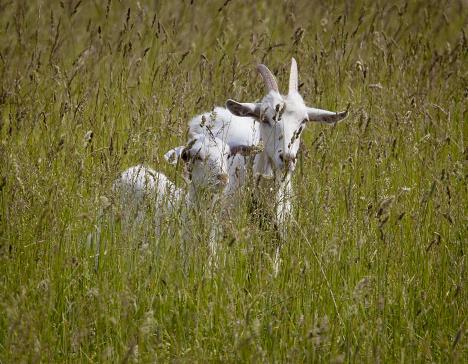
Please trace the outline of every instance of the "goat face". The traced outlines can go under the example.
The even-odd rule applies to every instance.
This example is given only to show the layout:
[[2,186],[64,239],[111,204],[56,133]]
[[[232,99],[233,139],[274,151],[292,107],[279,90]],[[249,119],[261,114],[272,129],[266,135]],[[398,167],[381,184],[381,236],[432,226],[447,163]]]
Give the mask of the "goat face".
[[307,107],[298,91],[298,76],[296,60],[292,59],[288,94],[284,96],[280,94],[275,77],[267,67],[261,64],[257,68],[265,83],[268,93],[260,103],[240,103],[233,100],[228,100],[226,106],[231,113],[237,116],[252,117],[260,123],[260,136],[264,145],[264,150],[273,169],[277,170],[294,171],[296,159],[300,143],[300,137],[307,121],[312,121],[333,124],[347,116],[347,111],[338,113]]
[[230,149],[228,145],[218,138],[204,135],[198,135],[185,146],[181,146],[173,149],[166,153],[165,157],[170,163],[175,164],[180,160],[184,162],[185,175],[186,179],[192,183],[196,189],[200,190],[219,191],[223,191],[229,182],[228,171],[228,158],[230,154]]
[[298,93],[282,96],[278,93],[270,92],[262,101],[261,106],[260,119],[260,136],[263,142],[266,153],[273,169],[281,169],[294,170],[300,143],[300,136],[305,126],[304,122],[307,118],[306,107],[301,97]]

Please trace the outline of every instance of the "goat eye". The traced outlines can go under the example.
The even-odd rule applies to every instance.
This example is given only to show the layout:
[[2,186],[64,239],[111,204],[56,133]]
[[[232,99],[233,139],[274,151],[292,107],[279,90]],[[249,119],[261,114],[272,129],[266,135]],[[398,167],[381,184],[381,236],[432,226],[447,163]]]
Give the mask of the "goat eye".
[[183,161],[188,162],[190,158],[190,153],[188,151],[184,150],[183,150],[181,154],[181,158]]

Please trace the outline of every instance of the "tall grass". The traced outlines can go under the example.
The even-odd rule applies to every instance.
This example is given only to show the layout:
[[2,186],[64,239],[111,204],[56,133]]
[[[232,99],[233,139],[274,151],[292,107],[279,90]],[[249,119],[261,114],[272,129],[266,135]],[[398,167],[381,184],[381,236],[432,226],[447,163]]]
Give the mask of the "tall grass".
[[[467,210],[467,9],[465,1],[331,2],[327,5],[308,1],[229,1],[109,2],[73,1],[24,1],[0,2],[0,362],[152,362],[156,361],[217,362],[464,362],[467,358],[466,322],[467,312],[466,274]],[[254,223],[246,202],[227,218],[225,233],[220,243],[220,263],[216,269],[209,265],[206,231],[196,231],[184,249],[181,244],[179,216],[169,222],[175,227],[156,237],[151,226],[130,233],[116,224],[106,222],[107,210],[115,209],[110,191],[112,182],[125,167],[142,162],[166,173],[181,186],[179,173],[163,163],[161,155],[171,147],[185,143],[188,118],[232,98],[248,102],[263,96],[262,84],[253,65],[264,61],[276,74],[285,89],[291,55],[298,60],[302,93],[308,104],[337,111],[351,104],[351,116],[337,127],[310,125],[304,134],[298,170],[294,177],[295,209],[279,275],[272,277],[273,232]]]

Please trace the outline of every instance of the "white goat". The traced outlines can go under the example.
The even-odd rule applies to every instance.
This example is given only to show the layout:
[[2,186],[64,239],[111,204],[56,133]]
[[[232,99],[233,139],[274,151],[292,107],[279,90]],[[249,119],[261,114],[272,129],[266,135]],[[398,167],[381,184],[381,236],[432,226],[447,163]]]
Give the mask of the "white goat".
[[190,133],[190,141],[187,146],[176,147],[165,154],[166,160],[173,165],[182,160],[184,164],[184,178],[188,183],[189,192],[186,204],[196,211],[197,216],[204,216],[211,223],[209,242],[212,257],[216,256],[218,239],[217,235],[221,230],[221,223],[217,219],[226,207],[223,195],[228,194],[236,176],[227,172],[232,170],[232,161],[241,160],[241,156],[254,154],[258,152],[258,148],[254,145],[240,142],[235,146],[231,147],[221,139],[209,133],[205,134]]
[[237,160],[242,161],[242,157],[256,154],[261,150],[251,142],[241,140],[231,146],[222,139],[210,133],[204,134],[199,134],[192,132],[189,135],[191,141],[187,145],[174,148],[165,154],[165,159],[172,164],[177,164],[181,159],[184,163],[184,178],[189,184],[189,191],[190,201],[194,201],[200,193],[200,191],[222,192],[227,193],[227,189],[232,189],[233,180],[236,176],[231,176],[233,168],[233,161]]
[[[136,222],[141,221],[145,213],[144,207],[150,205],[154,208],[154,216],[158,234],[159,233],[164,216],[178,208],[189,207],[208,214],[214,214],[214,208],[229,182],[227,159],[237,153],[246,152],[249,147],[232,148],[220,139],[210,135],[193,135],[187,145],[174,148],[167,152],[164,157],[170,164],[176,164],[180,162],[184,163],[184,178],[188,185],[188,193],[177,187],[162,173],[141,165],[131,167],[124,171],[114,184],[114,190],[121,193],[126,207],[136,215]],[[216,255],[216,244],[215,229],[210,229],[210,246],[212,255]]]
[[161,214],[170,212],[181,206],[194,204],[201,196],[202,192],[208,194],[222,192],[229,181],[227,170],[227,158],[231,149],[220,139],[204,135],[197,135],[185,146],[176,147],[165,154],[165,159],[175,165],[179,160],[184,163],[185,179],[188,184],[188,193],[179,188],[162,173],[142,165],[133,166],[123,172],[114,184],[114,190],[121,193],[127,207],[136,207],[137,218],[141,219],[144,214],[141,204],[146,203],[154,208],[156,221],[160,220]]
[[[292,213],[291,198],[293,193],[291,183],[292,173],[295,169],[301,134],[305,128],[307,122],[319,122],[329,124],[333,124],[347,117],[347,110],[338,113],[306,106],[298,90],[298,73],[296,60],[292,57],[289,85],[289,91],[287,95],[280,95],[276,79],[269,69],[263,64],[258,65],[257,69],[263,79],[266,86],[267,95],[258,103],[242,103],[229,99],[226,104],[227,110],[223,108],[215,108],[213,112],[197,116],[189,122],[190,133],[209,133],[223,140],[232,147],[236,147],[241,143],[248,145],[257,145],[263,142],[264,150],[256,156],[253,163],[253,172],[255,176],[273,179],[276,209],[274,221],[282,236],[284,235],[284,221]],[[240,166],[245,168],[246,164],[237,163],[237,170]],[[239,186],[245,183],[242,179],[237,181]],[[260,178],[257,178],[257,184],[260,184]],[[230,176],[234,173],[230,170]]]
[[136,202],[151,199],[151,201],[158,209],[172,211],[177,207],[178,203],[182,200],[184,193],[182,189],[176,187],[176,185],[169,180],[167,176],[148,167],[142,165],[138,165],[129,168],[122,173],[119,178],[114,184],[114,189]]

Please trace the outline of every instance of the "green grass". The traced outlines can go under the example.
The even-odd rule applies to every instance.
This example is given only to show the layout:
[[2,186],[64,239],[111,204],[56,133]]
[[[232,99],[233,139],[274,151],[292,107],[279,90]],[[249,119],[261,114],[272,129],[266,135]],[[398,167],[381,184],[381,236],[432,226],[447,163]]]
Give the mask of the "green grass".
[[[328,5],[306,1],[194,1],[172,2],[0,1],[0,362],[337,362],[465,362],[468,354],[467,332],[466,251],[468,218],[467,169],[467,5],[462,1],[332,2]],[[272,277],[273,232],[253,222],[245,202],[231,218],[221,243],[219,268],[209,267],[206,231],[195,231],[191,242],[181,248],[179,215],[170,224],[174,229],[155,238],[151,225],[130,233],[100,214],[114,178],[127,167],[141,162],[181,180],[176,171],[162,161],[163,152],[186,141],[186,124],[191,117],[231,98],[248,102],[263,96],[263,85],[253,66],[264,61],[278,77],[282,90],[286,88],[291,55],[298,59],[301,91],[308,105],[337,110],[351,104],[351,115],[336,127],[310,125],[303,136],[299,166],[294,177],[295,209],[279,275]],[[87,238],[100,225],[99,238]]]

